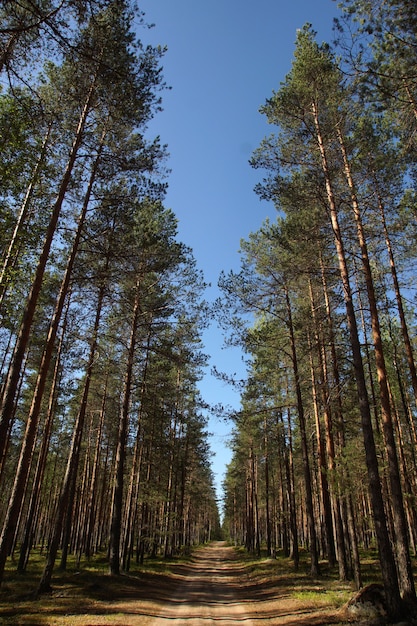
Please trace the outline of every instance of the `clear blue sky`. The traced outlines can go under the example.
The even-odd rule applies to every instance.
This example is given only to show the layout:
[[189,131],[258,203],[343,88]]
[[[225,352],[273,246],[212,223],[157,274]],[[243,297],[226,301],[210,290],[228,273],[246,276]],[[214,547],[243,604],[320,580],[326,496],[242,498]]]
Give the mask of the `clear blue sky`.
[[[257,197],[252,189],[262,176],[260,172],[252,170],[248,161],[261,140],[272,131],[258,109],[277,89],[291,68],[297,29],[309,21],[317,32],[317,40],[331,42],[333,17],[338,15],[337,3],[332,0],[213,0],[138,0],[147,22],[156,24],[153,29],[139,32],[143,43],[166,45],[168,49],[162,62],[165,80],[172,89],[163,94],[163,112],[157,115],[150,128],[153,134],[159,134],[163,143],[168,144],[170,174],[166,206],[172,209],[179,220],[179,239],[192,248],[199,268],[203,271],[206,281],[213,284],[205,296],[212,301],[218,296],[217,282],[221,270],[239,269],[239,241],[260,228],[265,217],[275,218],[275,209]],[[226,373],[244,375],[243,359],[237,351],[223,348],[223,336],[215,324],[204,336],[205,352],[211,355],[211,364]],[[226,445],[232,426],[213,418],[209,425],[215,478],[218,487],[231,454]],[[204,399],[211,404],[221,403],[239,408],[239,397],[232,389],[212,377],[209,370],[199,386]]]

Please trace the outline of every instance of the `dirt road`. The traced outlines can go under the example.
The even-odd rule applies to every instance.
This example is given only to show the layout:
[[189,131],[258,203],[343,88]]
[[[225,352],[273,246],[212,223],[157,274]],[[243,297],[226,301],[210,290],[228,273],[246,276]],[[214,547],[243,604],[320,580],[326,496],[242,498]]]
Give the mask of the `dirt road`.
[[323,606],[311,606],[311,603],[301,601],[292,594],[286,583],[275,579],[259,580],[250,576],[248,567],[239,560],[234,549],[221,542],[216,542],[195,552],[193,563],[178,567],[174,573],[179,585],[160,607],[160,610],[146,626],[180,625],[185,626],[207,626],[217,624],[224,626],[284,626],[320,626],[343,623],[340,613]]
[[288,572],[288,566],[281,567],[279,560],[260,560],[260,570],[256,563],[240,558],[236,551],[221,541],[196,550],[186,563],[170,563],[167,571],[151,571],[115,577],[87,571],[54,578],[54,592],[35,601],[25,586],[25,581],[18,580],[17,587],[20,591],[13,597],[5,587],[0,594],[0,626],[16,625],[33,626],[266,626],[325,626],[346,623],[340,611],[334,608],[334,600],[320,581],[313,580],[306,571]]
[[244,599],[242,592],[241,579],[245,574],[241,564],[236,561],[235,553],[232,548],[228,547],[222,542],[217,542],[197,552],[193,563],[187,567],[183,574],[178,573],[179,584],[174,596],[165,606],[161,614],[151,622],[152,626],[162,626],[168,623],[172,625],[186,624],[190,626],[196,626],[220,623],[224,626],[231,626],[242,623],[246,626],[253,626],[252,620],[246,617]]

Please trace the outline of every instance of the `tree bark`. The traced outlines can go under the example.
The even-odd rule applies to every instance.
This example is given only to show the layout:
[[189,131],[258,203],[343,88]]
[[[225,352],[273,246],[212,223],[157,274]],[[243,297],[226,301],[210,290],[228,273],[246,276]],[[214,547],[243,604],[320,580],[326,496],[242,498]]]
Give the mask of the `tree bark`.
[[[47,417],[45,423],[41,446],[39,452],[37,464],[31,488],[31,493],[28,511],[26,516],[24,537],[20,549],[20,553],[17,571],[21,573],[25,571],[30,550],[36,511],[38,506],[41,487],[45,469],[48,451],[54,418],[55,402],[61,368],[61,356],[63,340],[65,333],[67,316],[65,313],[64,322],[59,343],[50,395],[48,404]],[[68,300],[67,313],[69,306]]]
[[136,343],[136,339],[140,310],[140,293],[141,275],[139,274],[137,279],[135,293],[135,298],[132,315],[129,344],[125,375],[122,406],[119,420],[119,424],[116,453],[115,470],[115,482],[113,491],[110,535],[109,552],[109,567],[111,575],[120,575],[120,555],[122,524],[123,500],[124,472],[129,412],[133,372],[134,358]]
[[57,554],[60,542],[65,515],[71,515],[73,494],[75,489],[76,478],[87,404],[92,373],[98,342],[98,331],[103,303],[104,297],[104,287],[101,286],[99,293],[91,345],[84,385],[83,394],[79,411],[74,425],[71,445],[65,473],[61,487],[56,516],[54,523],[53,530],[46,563],[38,588],[38,593],[49,592],[51,588],[50,584]]
[[329,485],[327,476],[328,472],[326,454],[325,443],[323,439],[323,430],[320,418],[318,399],[317,381],[314,366],[311,340],[309,336],[308,340],[309,344],[310,366],[312,385],[312,399],[314,410],[317,445],[318,479],[320,487],[321,505],[324,521],[323,529],[324,531],[323,543],[325,544],[325,551],[330,567],[334,567],[336,563],[336,558],[331,501]]
[[342,283],[348,323],[360,412],[371,500],[378,545],[380,562],[389,613],[394,617],[402,614],[402,607],[395,561],[391,545],[386,522],[373,429],[358,331],[345,252],[331,181],[325,148],[320,126],[318,111],[315,103],[312,103],[312,111],[316,132],[317,143],[323,171],[332,227],[339,264],[339,269]]
[[85,533],[84,548],[87,558],[91,557],[93,546],[93,534],[95,518],[97,509],[96,506],[96,497],[98,489],[98,479],[101,453],[102,437],[104,422],[107,396],[108,377],[109,373],[107,370],[103,393],[102,403],[99,414],[99,421],[97,429],[96,443],[93,463],[92,468],[92,474],[90,482],[90,488],[88,497],[87,512],[87,517]]
[[[345,431],[341,395],[341,386],[333,323],[330,301],[322,252],[320,249],[320,265],[321,277],[329,337],[333,380],[336,391],[336,402],[335,406],[336,430],[339,439],[335,442],[339,445],[339,449],[343,449],[345,445]],[[358,539],[355,527],[355,521],[351,494],[349,492],[346,496],[346,508],[343,507],[343,503],[339,497],[339,501],[340,517],[345,509],[346,511],[346,523],[352,558],[352,564],[353,574],[357,589],[362,588],[362,581],[359,552]],[[335,443],[333,438],[333,450],[335,454]],[[327,356],[323,355],[324,364]],[[326,386],[330,392],[329,385]],[[336,524],[340,524],[339,519]],[[347,477],[349,483],[349,474]]]
[[[287,430],[288,444],[284,449],[285,468],[289,491],[289,508],[290,524],[292,543],[292,548],[291,555],[293,559],[295,570],[298,570],[299,564],[298,528],[297,525],[297,512],[296,508],[294,470],[293,454],[292,429],[291,410],[288,408],[287,417]],[[283,417],[281,414],[281,419],[284,426]]]
[[307,439],[306,424],[299,377],[298,364],[291,306],[288,290],[285,288],[285,296],[287,311],[287,317],[290,339],[294,380],[296,395],[301,441],[304,477],[306,493],[306,513],[307,511],[311,561],[311,575],[316,578],[320,573],[316,531],[314,519],[314,512],[312,488],[310,466]]
[[397,454],[388,383],[377,304],[366,239],[350,165],[343,136],[339,128],[338,137],[343,159],[346,179],[350,190],[353,211],[357,228],[357,235],[362,258],[362,266],[365,279],[371,318],[372,334],[380,395],[382,425],[388,461],[388,472],[393,506],[392,511],[394,521],[395,543],[395,550],[398,573],[400,592],[405,602],[411,606],[417,606],[417,601],[413,578],[403,498],[401,484],[401,478]]
[[54,205],[36,270],[35,277],[29,294],[20,328],[6,382],[0,413],[0,457],[1,455],[10,419],[13,411],[21,367],[27,346],[34,315],[50,250],[64,199],[67,191],[78,151],[82,143],[86,121],[90,111],[95,91],[95,84],[93,83],[87,96],[78,124],[70,155],[57,197]]
[[391,273],[397,305],[404,345],[414,393],[415,402],[417,405],[417,373],[412,345],[411,342],[403,304],[394,254],[388,229],[386,220],[384,204],[376,181],[376,176],[374,173],[374,182],[376,190],[379,211],[383,227],[385,241],[388,254]]
[[[78,151],[82,143],[84,129],[92,103],[96,85],[93,83],[87,96],[79,121],[70,156],[53,209],[35,276],[25,309],[6,383],[0,415],[0,458],[2,455],[8,428],[13,412],[21,368],[26,350],[49,254],[62,206],[68,187]],[[28,419],[27,430],[25,436],[12,496],[0,541],[0,584],[3,577],[5,564],[13,536],[15,525],[20,508],[20,503],[28,469],[28,463],[32,450],[34,437],[36,429],[32,420]],[[58,324],[51,326],[50,333],[55,337]],[[44,352],[44,359],[50,358],[49,354]]]

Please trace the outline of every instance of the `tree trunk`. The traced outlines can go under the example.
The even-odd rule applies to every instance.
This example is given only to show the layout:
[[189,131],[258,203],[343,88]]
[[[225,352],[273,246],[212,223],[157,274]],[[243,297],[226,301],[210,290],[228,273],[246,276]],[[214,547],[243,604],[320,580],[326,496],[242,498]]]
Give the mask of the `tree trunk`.
[[380,393],[381,413],[383,431],[388,461],[388,471],[392,501],[392,512],[394,521],[395,543],[395,550],[399,581],[400,592],[405,602],[411,606],[417,606],[417,601],[413,578],[407,531],[407,526],[401,484],[401,478],[396,447],[387,376],[377,304],[372,273],[364,230],[352,175],[343,137],[339,129],[338,137],[343,158],[346,179],[351,193],[351,202],[357,228],[357,235],[362,258],[362,266],[365,279],[371,318],[372,334]]
[[[13,413],[20,373],[29,338],[31,328],[52,243],[63,203],[71,178],[73,169],[78,151],[82,143],[85,125],[91,108],[96,85],[92,83],[81,114],[67,165],[52,212],[30,292],[27,301],[6,382],[0,413],[0,458],[2,456],[9,424]],[[4,568],[3,558],[3,551],[0,547],[0,581],[1,581]]]
[[122,526],[123,500],[124,470],[126,451],[126,445],[130,402],[137,329],[139,320],[140,308],[140,292],[141,276],[138,275],[136,286],[135,300],[133,308],[128,352],[125,375],[122,406],[119,421],[119,426],[117,442],[115,468],[115,482],[113,491],[110,535],[109,552],[109,561],[110,573],[113,575],[120,575],[120,550]]
[[[345,435],[341,394],[341,385],[333,324],[332,314],[331,309],[322,251],[320,249],[320,263],[321,277],[329,337],[333,379],[336,392],[335,417],[336,417],[336,431],[338,434],[338,440],[339,448],[343,449],[345,445]],[[357,533],[356,533],[352,499],[350,493],[346,495],[346,523],[347,527],[352,559],[353,574],[357,589],[362,588],[362,582],[358,541]],[[338,498],[339,502],[340,518],[344,509],[342,500]],[[333,445],[333,453],[335,453],[335,443],[332,437]],[[337,525],[343,520],[337,519]],[[326,364],[326,356],[324,355],[323,360]],[[350,485],[349,475],[346,477]],[[330,391],[328,384],[326,388]],[[331,457],[332,452],[328,451]]]
[[[70,156],[57,199],[54,206],[35,276],[26,306],[7,379],[1,410],[0,423],[0,457],[1,457],[9,423],[13,414],[15,399],[21,368],[29,337],[34,315],[53,238],[61,209],[71,177],[72,171],[78,150],[82,143],[84,127],[90,110],[95,89],[92,84],[81,115]],[[24,487],[29,469],[29,462],[32,451],[36,430],[40,404],[46,379],[47,370],[49,366],[59,322],[68,288],[69,277],[68,268],[63,282],[43,355],[37,383],[38,389],[35,393],[28,421],[12,494],[0,542],[0,582],[2,581],[6,559],[10,548],[23,494]]]
[[381,488],[377,455],[373,431],[372,422],[356,319],[345,253],[330,176],[324,144],[321,133],[318,112],[314,103],[312,109],[316,132],[317,142],[322,164],[331,220],[343,289],[348,323],[360,412],[372,508],[378,544],[379,555],[387,602],[388,610],[392,616],[402,615],[402,607],[395,561],[387,527]]
[[320,573],[316,530],[314,520],[314,511],[312,490],[310,466],[307,439],[306,425],[302,397],[298,368],[298,363],[292,317],[291,305],[288,290],[285,288],[285,295],[287,310],[288,329],[289,327],[293,371],[300,431],[304,475],[306,494],[306,513],[307,511],[311,561],[311,576],[317,577]]
[[330,567],[334,567],[336,563],[336,557],[333,524],[333,520],[329,486],[327,476],[327,469],[325,442],[323,440],[322,428],[319,411],[316,374],[314,368],[311,340],[309,336],[308,340],[310,359],[310,367],[312,382],[312,399],[314,410],[317,445],[318,479],[320,487],[321,505],[324,521],[324,534],[323,541],[325,544],[325,551]]
[[5,256],[0,274],[0,311],[6,293],[7,285],[7,273],[14,265],[17,255],[12,256],[16,251],[16,246],[18,237],[26,220],[29,208],[29,203],[32,197],[34,187],[38,179],[40,170],[43,164],[49,139],[50,133],[52,128],[52,124],[50,124],[47,131],[42,147],[40,155],[35,167],[32,177],[26,192],[10,242]]
[[72,271],[79,245],[85,219],[99,160],[98,156],[92,172],[83,207],[79,220],[76,236],[73,245],[54,311],[42,357],[28,419],[13,491],[9,506],[7,523],[12,526],[16,526],[16,520],[21,503],[29,471],[29,460],[32,454],[44,391],[55,344],[56,337],[69,287]]
[[58,349],[55,366],[53,380],[51,388],[47,412],[41,446],[38,457],[37,465],[31,488],[31,496],[25,523],[25,532],[21,547],[17,571],[21,573],[25,571],[30,550],[36,511],[38,506],[41,487],[44,474],[52,429],[53,425],[56,396],[61,368],[61,353],[66,327],[66,322],[69,305],[69,299],[65,316]]
[[269,469],[269,461],[268,438],[266,415],[265,412],[264,425],[264,444],[265,466],[265,473],[264,477],[265,483],[265,504],[266,526],[266,532],[267,552],[268,556],[273,556],[272,545],[271,521],[270,516],[270,492]]
[[[293,456],[292,429],[291,414],[291,410],[288,408],[287,417],[287,429],[288,445],[284,447],[284,455],[286,473],[289,492],[289,518],[292,541],[292,556],[295,570],[298,570],[299,564],[298,528],[297,525],[297,515],[295,493],[294,467]],[[281,419],[284,426],[283,417],[281,414]]]
[[60,542],[65,515],[71,516],[73,496],[75,487],[81,444],[92,372],[96,354],[98,341],[98,331],[103,303],[105,287],[101,285],[99,293],[89,357],[86,372],[86,376],[80,408],[74,425],[71,445],[65,473],[61,487],[57,511],[46,563],[38,588],[38,593],[50,592],[50,584],[57,554]]
[[38,179],[40,170],[44,160],[49,139],[52,127],[52,122],[48,127],[39,158],[36,164],[19,213],[17,220],[3,263],[0,274],[0,311],[2,306],[7,287],[7,273],[15,264],[17,257],[16,245],[18,237],[27,217],[29,209],[29,203],[32,197],[33,191]]
[[309,286],[312,318],[314,326],[315,338],[317,346],[320,378],[322,382],[320,386],[322,398],[323,411],[325,430],[325,444],[328,469],[332,486],[329,490],[330,494],[332,512],[331,519],[334,519],[336,545],[340,580],[347,580],[348,576],[346,551],[341,513],[341,504],[340,499],[337,493],[337,487],[334,483],[334,476],[336,464],[336,458],[333,431],[333,423],[330,399],[328,373],[326,353],[320,331],[321,325],[317,318],[315,301],[312,284],[310,279]]
[[88,517],[86,525],[85,540],[84,545],[87,558],[91,556],[93,548],[93,534],[96,511],[96,496],[98,489],[98,474],[101,452],[102,436],[104,425],[105,412],[107,399],[107,391],[109,371],[107,369],[105,384],[104,384],[102,404],[100,408],[98,430],[96,440],[96,444],[91,477],[87,511],[88,511]]
[[174,463],[175,459],[177,435],[179,413],[178,412],[178,393],[180,382],[180,371],[178,368],[177,371],[176,391],[177,391],[174,409],[174,418],[171,417],[170,434],[169,440],[170,446],[168,473],[166,492],[166,498],[164,516],[164,556],[166,557],[171,556],[169,549],[170,541],[170,535],[172,523],[173,507]]
[[376,176],[374,176],[374,184],[375,184],[379,210],[383,227],[385,240],[388,254],[391,273],[400,321],[401,328],[407,359],[409,369],[414,393],[415,402],[417,405],[417,372],[415,363],[413,350],[409,334],[398,277],[394,255],[388,230],[386,221],[384,205],[378,187],[376,180]]

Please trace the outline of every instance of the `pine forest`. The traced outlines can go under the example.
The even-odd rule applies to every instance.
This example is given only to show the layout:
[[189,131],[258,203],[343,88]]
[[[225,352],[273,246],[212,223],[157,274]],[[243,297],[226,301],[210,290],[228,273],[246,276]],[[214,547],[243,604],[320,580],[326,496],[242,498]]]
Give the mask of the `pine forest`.
[[[224,270],[219,278],[220,299],[207,302],[205,279],[187,243],[179,241],[177,216],[164,204],[169,177],[164,137],[149,137],[148,125],[163,107],[165,49],[147,44],[146,15],[130,0],[3,0],[0,9],[0,236],[1,398],[0,431],[0,582],[6,582],[9,565],[23,574],[34,556],[43,558],[37,593],[50,592],[56,568],[65,569],[69,560],[81,565],[103,554],[109,574],[119,575],[151,558],[188,554],[193,547],[222,538],[254,555],[291,559],[296,571],[302,553],[307,552],[311,576],[320,578],[323,562],[359,589],[363,586],[361,559],[365,551],[376,550],[390,615],[417,610],[412,560],[417,554],[417,279],[417,16],[414,0],[344,0],[334,7],[334,41],[320,44],[312,24],[300,25],[286,76],[273,77],[276,88],[254,114],[264,116],[271,130],[254,152],[248,167],[260,173],[253,200],[272,203],[277,219],[264,221],[256,232],[242,234],[239,271]],[[230,422],[232,459],[224,474],[222,506],[218,503],[211,462],[207,415],[216,410],[203,399],[198,387],[209,359],[201,335],[210,324],[219,324],[227,344],[244,351],[247,379],[227,381],[240,389],[241,407],[217,416]]]

